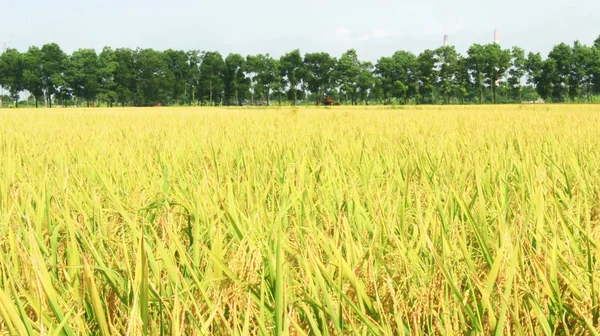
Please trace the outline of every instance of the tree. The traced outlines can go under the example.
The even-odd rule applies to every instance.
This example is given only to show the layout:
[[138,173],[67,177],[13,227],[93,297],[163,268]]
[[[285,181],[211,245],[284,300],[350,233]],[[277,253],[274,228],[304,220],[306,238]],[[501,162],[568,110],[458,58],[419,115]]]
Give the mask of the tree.
[[43,99],[44,92],[42,78],[42,64],[41,51],[38,47],[32,46],[28,50],[23,56],[24,69],[23,73],[24,87],[34,98],[36,108],[38,107],[40,99]]
[[379,77],[381,81],[381,87],[385,99],[396,98],[402,99],[405,105],[408,101],[409,97],[412,92],[416,92],[415,87],[417,85],[416,66],[416,56],[410,52],[402,51],[397,51],[390,57],[382,57],[377,63],[375,72]]
[[569,91],[570,87],[570,81],[572,69],[572,51],[571,47],[564,43],[555,46],[549,54],[548,58],[554,61],[556,66],[556,80],[553,87],[558,88],[559,97],[561,101],[570,101],[570,95]]
[[272,88],[277,86],[276,84],[279,80],[279,74],[278,61],[274,59],[268,54],[259,54],[259,55],[247,57],[247,71],[251,72],[256,75],[252,77],[256,89],[260,91],[266,101],[267,107],[269,104],[269,98]]
[[508,83],[511,90],[514,98],[521,102],[522,100],[522,93],[523,89],[521,83],[521,82],[527,71],[527,61],[524,50],[518,47],[513,47],[511,51],[511,67],[509,71],[509,76]]
[[535,88],[541,80],[542,75],[543,61],[542,57],[540,53],[533,53],[531,52],[528,54],[526,67],[527,69],[527,83],[532,84]]
[[510,51],[502,49],[497,43],[484,45],[484,73],[487,83],[492,89],[492,100],[495,105],[497,102],[497,88],[502,81],[503,77],[510,66]]
[[15,103],[16,107],[18,107],[19,96],[21,91],[24,89],[24,76],[23,78],[24,66],[23,55],[15,49],[8,48],[0,57],[0,85],[8,90],[12,99]]
[[100,81],[98,61],[98,57],[94,49],[81,49],[74,52],[69,59],[70,61],[66,70],[66,76],[67,82],[76,98],[81,97],[86,101],[88,108],[91,102],[95,101],[100,87]]
[[554,60],[549,59],[545,61],[542,58],[540,53],[529,53],[527,62],[528,82],[534,85],[536,92],[546,101],[551,103],[554,89],[556,66]]
[[297,105],[298,95],[298,87],[302,81],[303,67],[303,60],[299,50],[296,49],[280,57],[280,65],[281,77],[285,79],[289,85],[289,92],[293,98],[293,105]]
[[594,72],[594,62],[595,64],[594,55],[594,48],[583,45],[578,41],[575,41],[572,50],[572,56],[571,60],[572,64],[569,81],[571,96],[572,99],[580,99],[583,93],[585,93],[586,100],[591,103],[592,99],[593,82]]
[[464,105],[465,99],[468,95],[471,84],[470,76],[468,67],[469,63],[467,58],[459,55],[456,63],[455,70],[454,79],[455,77],[454,86],[457,98],[458,96],[462,105],[463,103]]
[[188,59],[188,54],[184,51],[168,49],[164,52],[168,63],[168,74],[167,76],[170,83],[172,98],[178,106],[179,105],[183,94],[185,90],[189,75],[190,75]]
[[136,76],[135,53],[133,50],[126,48],[120,48],[115,50],[115,54],[116,68],[114,74],[114,78],[116,97],[117,101],[124,107],[125,105],[133,102],[134,97],[134,93],[136,90]]
[[393,97],[394,87],[394,60],[390,57],[381,57],[375,65],[375,73],[377,76],[376,90],[381,92],[381,96],[385,101],[385,103],[389,103]]
[[315,53],[307,53],[304,58],[304,62],[306,78],[305,78],[308,88],[315,96],[316,103],[318,104],[323,97],[323,93],[327,91],[332,86],[333,74],[336,64],[336,59],[332,57],[327,53],[321,52]]
[[597,47],[592,48],[591,55],[592,64],[589,65],[591,77],[591,79],[593,86],[593,91],[596,93],[600,93],[600,42]]
[[356,50],[350,49],[342,55],[338,62],[336,71],[339,82],[341,84],[341,88],[345,94],[345,103],[348,104],[348,100],[349,94],[352,95],[352,103],[356,103],[356,96],[358,89],[357,87],[358,77],[361,71],[361,63],[358,58]]
[[440,91],[446,99],[446,104],[449,104],[451,96],[454,90],[455,76],[458,64],[458,54],[453,46],[451,46],[438,48],[435,52],[437,59],[437,65]]
[[209,105],[218,105],[223,93],[224,85],[223,77],[225,69],[225,63],[220,53],[216,52],[205,52],[202,56],[202,61],[200,65],[200,86],[201,96],[206,99],[208,99]]
[[279,107],[282,105],[282,98],[286,88],[288,84],[287,80],[281,74],[280,61],[276,59],[273,59],[274,75],[274,79],[269,85],[271,91],[275,94],[277,94]]
[[486,102],[496,103],[500,100],[515,101],[542,97],[549,102],[593,101],[594,95],[600,94],[600,36],[591,47],[575,41],[572,46],[563,43],[556,45],[544,60],[540,54],[529,53],[527,58],[522,48],[502,49],[498,44],[472,45],[464,56],[459,54],[453,46],[424,51],[417,56],[407,51],[398,51],[388,57],[381,57],[375,64],[360,61],[355,49],[348,50],[338,59],[322,52],[310,53],[302,56],[297,48],[275,60],[269,54],[249,55],[229,54],[225,60],[218,52],[140,49],[134,50],[123,48],[114,50],[107,46],[98,55],[93,49],[81,49],[67,56],[56,43],[45,44],[42,48],[32,47],[23,54],[11,48],[0,56],[0,85],[9,90],[6,100],[18,101],[21,91],[29,92],[28,102],[39,106],[40,99],[45,99],[46,105],[67,104],[78,99],[99,103],[142,106],[161,104],[241,104],[247,99],[264,99],[267,104],[276,97],[281,105],[284,98],[296,105],[299,100],[313,99],[318,103],[326,96],[352,104],[374,100],[388,104],[394,102],[423,104],[441,101],[445,103]]
[[365,104],[368,104],[368,97],[373,88],[375,81],[373,75],[374,65],[370,62],[361,62],[360,66],[356,84],[357,90],[357,98],[365,102]]
[[485,51],[484,46],[478,44],[474,44],[469,48],[467,52],[468,56],[468,68],[473,82],[477,88],[479,100],[479,104],[483,104],[484,98],[484,84],[486,60]]
[[231,105],[233,101],[235,104],[240,105],[245,97],[245,93],[249,90],[249,81],[244,74],[245,58],[239,54],[229,54],[225,60],[224,85],[224,96],[226,104]]
[[134,55],[135,81],[136,85],[134,101],[134,104],[140,106],[154,106],[159,103],[164,104],[168,101],[170,90],[168,79],[168,59],[164,53],[151,49],[138,49]]
[[[191,93],[191,100],[193,104],[196,104],[196,100],[197,94],[200,88],[200,67],[202,60],[202,53],[197,50],[187,51],[188,59],[188,71],[189,73],[186,85],[186,91]],[[200,100],[200,98],[197,99]]]
[[116,79],[116,73],[118,66],[117,56],[114,50],[109,47],[105,47],[98,57],[98,74],[99,84],[98,93],[102,100],[108,104],[106,105],[112,107],[113,103],[117,102],[118,95],[116,90],[117,86]]
[[426,95],[430,96],[430,103],[434,103],[435,99],[434,95],[435,91],[435,85],[437,81],[436,58],[436,53],[433,51],[428,49],[418,55],[416,62],[416,77],[417,83],[416,92],[417,104],[420,102],[421,98]]
[[52,107],[52,100],[54,95],[59,93],[60,88],[66,86],[64,75],[65,66],[68,60],[67,56],[56,43],[50,43],[44,45],[41,49],[42,66],[41,77],[46,98],[47,103],[49,107]]

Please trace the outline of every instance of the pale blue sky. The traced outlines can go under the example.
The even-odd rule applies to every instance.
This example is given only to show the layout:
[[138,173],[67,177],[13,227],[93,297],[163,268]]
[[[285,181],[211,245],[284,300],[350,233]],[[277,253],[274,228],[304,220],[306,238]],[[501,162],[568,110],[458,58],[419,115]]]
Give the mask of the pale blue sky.
[[600,33],[600,1],[594,0],[545,1],[541,0],[512,0],[491,2],[478,0],[456,1],[430,0],[415,1],[369,0],[316,0],[294,1],[261,0],[243,1],[169,0],[105,0],[101,1],[73,0],[0,0],[0,44],[26,51],[28,46],[56,42],[68,52],[81,48],[93,48],[100,50],[104,46],[137,48],[217,50],[225,55],[232,51],[244,54],[267,53],[276,56],[299,47],[301,52],[326,51],[338,56],[349,48],[356,48],[361,59],[374,61],[381,56],[387,56],[400,49],[417,53],[427,48],[434,49],[441,45],[444,34],[449,34],[451,43],[462,53],[473,43],[487,43],[492,41],[494,29],[499,28],[502,46],[518,45],[529,51],[540,51],[546,54],[554,44],[577,40],[590,45]]

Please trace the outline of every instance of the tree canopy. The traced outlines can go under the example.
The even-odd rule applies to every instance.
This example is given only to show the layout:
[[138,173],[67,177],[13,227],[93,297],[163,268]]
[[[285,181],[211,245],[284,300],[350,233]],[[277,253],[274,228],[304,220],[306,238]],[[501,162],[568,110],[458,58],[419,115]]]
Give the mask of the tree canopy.
[[572,45],[561,43],[555,46],[545,59],[540,53],[527,53],[520,47],[504,48],[498,44],[473,44],[463,56],[452,45],[415,54],[400,50],[389,56],[383,56],[375,63],[361,61],[356,50],[350,49],[338,58],[325,52],[302,53],[297,48],[277,58],[267,54],[249,55],[231,54],[224,56],[215,51],[197,51],[112,48],[106,47],[98,53],[92,49],[81,49],[67,55],[55,42],[38,47],[34,46],[23,52],[9,48],[0,55],[0,85],[17,107],[24,92],[36,106],[71,105],[141,106],[164,105],[238,105],[249,104],[270,105],[274,100],[278,104],[320,104],[327,96],[342,104],[374,103],[395,104],[429,104],[500,103],[519,102],[541,98],[548,102],[592,102],[600,93],[600,37],[589,46],[576,41]]

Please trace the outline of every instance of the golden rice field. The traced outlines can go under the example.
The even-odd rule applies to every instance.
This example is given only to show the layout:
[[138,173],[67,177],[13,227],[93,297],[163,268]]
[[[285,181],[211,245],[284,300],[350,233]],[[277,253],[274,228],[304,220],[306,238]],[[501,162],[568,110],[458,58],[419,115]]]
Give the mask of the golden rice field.
[[2,110],[0,119],[0,335],[342,335],[595,335],[599,334],[600,248],[600,106],[550,106],[359,108],[182,109]]

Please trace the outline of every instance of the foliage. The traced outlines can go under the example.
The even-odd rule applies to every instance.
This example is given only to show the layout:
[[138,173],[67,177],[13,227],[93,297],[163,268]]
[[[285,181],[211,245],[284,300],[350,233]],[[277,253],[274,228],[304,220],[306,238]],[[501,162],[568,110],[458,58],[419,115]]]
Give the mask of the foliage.
[[82,101],[110,106],[117,104],[124,106],[173,105],[219,105],[268,104],[275,98],[281,105],[287,102],[292,105],[320,103],[325,96],[347,105],[376,103],[393,104],[415,104],[522,103],[524,91],[535,92],[547,102],[594,102],[594,96],[600,94],[600,37],[590,46],[575,41],[572,46],[564,43],[556,45],[545,59],[538,53],[528,53],[517,46],[506,49],[497,44],[473,44],[463,56],[451,46],[425,51],[417,55],[401,50],[390,56],[381,57],[375,64],[361,61],[355,49],[349,49],[338,58],[324,52],[302,54],[298,48],[277,58],[266,54],[250,55],[230,54],[224,59],[220,53],[213,51],[196,51],[139,49],[135,50],[124,48],[113,50],[107,46],[98,54],[92,49],[78,50],[67,56],[55,43],[45,45],[41,48],[31,47],[25,54],[11,48],[0,56],[0,85],[11,92],[11,99],[18,103],[23,92],[30,93],[37,107],[39,101],[45,101],[45,106],[77,104]]

